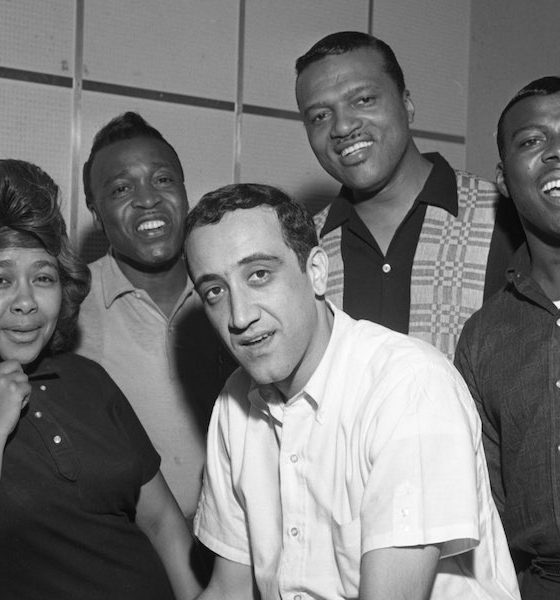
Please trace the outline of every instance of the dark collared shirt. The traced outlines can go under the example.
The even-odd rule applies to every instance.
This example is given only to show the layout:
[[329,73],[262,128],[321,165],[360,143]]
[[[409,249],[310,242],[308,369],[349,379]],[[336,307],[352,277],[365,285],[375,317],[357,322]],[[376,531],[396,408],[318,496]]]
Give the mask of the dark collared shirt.
[[464,377],[476,402],[483,424],[483,437],[494,497],[502,518],[511,548],[547,557],[560,557],[560,311],[529,275],[529,261],[526,246],[522,246],[516,254],[514,265],[507,273],[508,284],[467,321],[457,347],[456,365]]
[[[341,253],[344,264],[344,288],[343,309],[355,319],[368,319],[403,333],[408,333],[410,313],[410,281],[414,257],[420,236],[427,206],[431,205],[440,207],[457,217],[458,205],[456,173],[442,156],[436,153],[424,154],[433,165],[430,175],[408,214],[398,228],[384,256],[377,243],[352,206],[350,190],[343,188],[340,196],[334,201],[322,230],[321,236],[338,227],[342,227]],[[522,238],[521,229],[509,203],[499,205],[492,237],[485,280],[484,298],[488,297],[499,289],[505,282],[503,274],[515,249]]]
[[80,599],[85,600],[136,600],[171,599],[173,595],[163,566],[152,545],[136,523],[136,505],[141,487],[155,476],[159,469],[160,458],[122,392],[98,364],[76,355],[64,354],[44,360],[32,376],[30,400],[5,447],[0,484],[0,597],[4,600]]

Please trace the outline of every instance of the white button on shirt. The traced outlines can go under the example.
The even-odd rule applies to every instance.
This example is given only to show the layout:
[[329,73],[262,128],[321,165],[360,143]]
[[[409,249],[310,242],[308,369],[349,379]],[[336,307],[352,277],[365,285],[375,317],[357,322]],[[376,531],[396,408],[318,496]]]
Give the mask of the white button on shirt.
[[452,366],[433,347],[365,321],[357,322],[335,308],[334,328],[324,357],[303,391],[285,403],[271,386],[262,395],[242,370],[235,373],[216,402],[209,431],[207,468],[194,531],[204,544],[227,559],[252,566],[262,599],[293,598],[305,587],[311,597],[338,600],[358,596],[360,556],[376,548],[442,543],[442,558],[430,600],[442,600],[450,597],[495,600],[519,598],[516,579],[499,516],[493,503],[482,449],[480,422],[467,388]]

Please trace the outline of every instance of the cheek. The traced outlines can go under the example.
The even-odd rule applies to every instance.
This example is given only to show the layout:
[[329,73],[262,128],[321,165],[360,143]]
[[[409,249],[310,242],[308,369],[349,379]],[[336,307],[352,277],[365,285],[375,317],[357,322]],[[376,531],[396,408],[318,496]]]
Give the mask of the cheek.
[[50,322],[51,329],[55,328],[60,311],[62,303],[62,291],[60,288],[56,291],[53,291],[53,293],[45,294],[45,295],[42,301],[43,307],[43,311],[46,316]]
[[227,345],[229,337],[228,316],[225,308],[223,309],[215,307],[210,308],[205,308],[206,315],[212,327],[218,334]]

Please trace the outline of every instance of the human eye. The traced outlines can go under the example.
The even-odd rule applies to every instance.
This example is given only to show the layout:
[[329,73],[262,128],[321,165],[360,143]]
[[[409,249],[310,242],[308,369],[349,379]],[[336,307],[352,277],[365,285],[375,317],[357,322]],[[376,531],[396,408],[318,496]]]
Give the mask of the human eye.
[[175,182],[176,178],[172,173],[165,171],[167,172],[161,172],[157,174],[154,179],[156,185],[161,186],[166,186],[171,184]]
[[537,137],[530,137],[523,140],[519,143],[519,146],[523,148],[530,148],[535,146],[538,145],[541,140],[541,138]]
[[10,283],[11,283],[9,278],[7,275],[1,274],[0,274],[0,289],[4,289],[8,287],[9,287]]
[[224,294],[224,288],[218,285],[214,285],[207,288],[202,291],[202,297],[204,302],[210,305],[216,304]]
[[538,131],[533,130],[531,131],[526,131],[518,136],[516,140],[516,145],[521,149],[531,149],[538,146],[546,140],[544,134]]
[[329,115],[329,112],[325,110],[314,112],[309,114],[307,119],[310,124],[315,125],[319,125],[326,121]]
[[54,285],[58,284],[59,279],[58,274],[54,273],[44,272],[40,272],[35,275],[34,279],[34,283],[42,287],[50,287]]
[[356,99],[355,103],[356,105],[364,107],[365,106],[369,106],[373,105],[376,101],[376,97],[372,94],[362,94]]
[[131,187],[128,183],[117,183],[112,187],[111,192],[111,196],[114,198],[120,198],[125,196],[130,191]]
[[260,285],[264,284],[264,283],[268,282],[271,276],[271,272],[267,269],[262,269],[262,268],[253,271],[249,276],[249,282],[253,284]]

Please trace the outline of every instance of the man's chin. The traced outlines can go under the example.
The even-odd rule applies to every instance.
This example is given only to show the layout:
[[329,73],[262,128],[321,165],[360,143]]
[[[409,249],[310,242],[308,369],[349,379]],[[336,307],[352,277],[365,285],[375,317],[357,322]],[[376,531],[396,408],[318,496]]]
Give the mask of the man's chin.
[[169,252],[156,251],[145,253],[136,257],[132,257],[120,255],[114,257],[119,261],[138,271],[142,271],[148,273],[159,273],[168,271],[172,269],[182,257],[180,252]]

